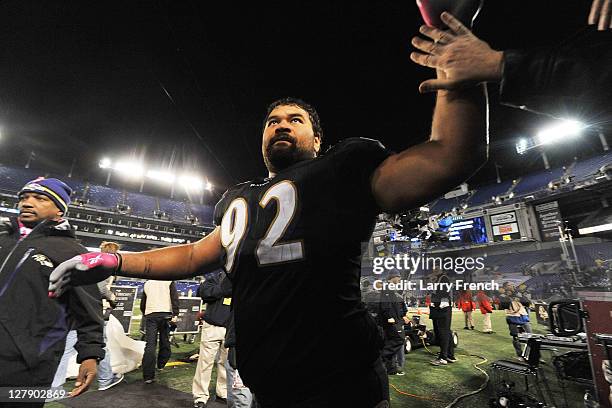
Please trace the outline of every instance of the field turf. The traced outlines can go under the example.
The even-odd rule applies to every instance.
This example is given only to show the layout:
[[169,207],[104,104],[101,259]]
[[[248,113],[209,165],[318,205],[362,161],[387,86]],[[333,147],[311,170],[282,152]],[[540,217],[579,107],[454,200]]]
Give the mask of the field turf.
[[[417,348],[406,355],[405,376],[390,376],[390,388],[391,404],[393,408],[408,407],[431,408],[445,407],[457,397],[479,388],[485,379],[484,375],[472,366],[483,360],[468,354],[477,354],[487,359],[486,363],[479,365],[491,374],[490,363],[498,359],[513,359],[514,352],[503,312],[497,311],[492,315],[493,335],[481,334],[482,316],[479,312],[474,312],[476,330],[463,330],[463,316],[462,312],[453,312],[453,329],[459,333],[459,346],[456,351],[458,362],[437,368],[428,363],[434,357],[424,348]],[[185,392],[190,393],[196,363],[167,367],[156,375],[160,384]],[[543,367],[549,379],[557,406],[578,407],[582,407],[581,395],[585,392],[583,386],[571,386],[567,391],[567,399],[560,390],[550,364],[551,352],[543,352],[542,359],[547,362]],[[493,387],[490,383],[486,390],[476,395],[461,400],[456,407],[486,407],[493,396]],[[180,335],[178,347],[172,347],[173,353],[171,363],[188,357],[198,351],[199,337],[193,345],[185,343]],[[126,382],[142,381],[142,373],[140,369],[126,374]],[[531,318],[534,332],[545,333],[545,328],[536,323],[535,314]],[[132,331],[133,337],[138,337],[138,326],[133,324]],[[56,402],[44,406],[58,408],[64,406]],[[431,328],[431,322],[426,315],[421,319]],[[431,352],[437,352],[438,347],[430,347]],[[66,384],[69,390],[74,382],[70,381]],[[214,385],[210,393],[214,396]],[[146,405],[153,407],[151,401]]]

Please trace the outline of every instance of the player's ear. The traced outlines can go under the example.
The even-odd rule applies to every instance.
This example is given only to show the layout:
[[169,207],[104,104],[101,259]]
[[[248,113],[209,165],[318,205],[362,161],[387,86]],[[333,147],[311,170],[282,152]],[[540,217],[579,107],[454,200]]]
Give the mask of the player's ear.
[[321,138],[319,135],[315,135],[314,138],[314,145],[315,155],[318,156],[320,152],[321,148]]

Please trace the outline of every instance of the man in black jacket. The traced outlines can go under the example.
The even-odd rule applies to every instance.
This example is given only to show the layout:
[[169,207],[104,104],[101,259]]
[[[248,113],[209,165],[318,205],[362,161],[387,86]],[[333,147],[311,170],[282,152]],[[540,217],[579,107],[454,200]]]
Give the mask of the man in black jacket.
[[[405,339],[404,324],[406,320],[407,309],[404,301],[400,294],[395,290],[391,290],[387,288],[383,288],[380,293],[380,300],[378,317],[379,319],[379,325],[383,328],[384,336],[384,344],[381,355],[389,375],[403,375],[403,369],[400,365],[397,358],[398,353],[404,346]],[[398,271],[393,270],[387,274],[387,284],[399,284],[401,277]]]
[[205,407],[209,397],[209,384],[211,379],[212,367],[218,355],[217,367],[216,398],[221,401],[227,399],[227,382],[225,365],[228,355],[228,349],[223,346],[226,335],[226,328],[229,322],[232,291],[231,284],[223,271],[218,271],[207,275],[198,290],[198,294],[206,304],[206,309],[204,314],[198,362],[192,385],[192,389],[195,407]]
[[456,362],[457,361],[454,354],[454,343],[451,328],[452,316],[453,294],[451,287],[451,282],[447,275],[441,270],[434,270],[430,276],[430,282],[434,283],[437,287],[435,291],[431,294],[431,303],[429,316],[433,323],[434,334],[436,341],[440,347],[440,351],[437,358],[430,362],[432,365],[441,366]]
[[[77,362],[81,364],[75,390],[71,393],[76,396],[87,389],[96,376],[98,362],[104,357],[103,324],[99,291],[94,285],[73,288],[58,298],[48,298],[47,289],[49,276],[55,265],[88,251],[76,241],[74,231],[67,221],[62,219],[70,199],[70,188],[58,179],[37,179],[27,183],[19,193],[19,215],[17,219],[2,217],[0,236],[0,387],[30,386],[35,387],[49,387],[63,352],[66,337],[69,329],[76,329],[79,338],[75,346],[78,353]],[[42,406],[43,401],[30,406]]]

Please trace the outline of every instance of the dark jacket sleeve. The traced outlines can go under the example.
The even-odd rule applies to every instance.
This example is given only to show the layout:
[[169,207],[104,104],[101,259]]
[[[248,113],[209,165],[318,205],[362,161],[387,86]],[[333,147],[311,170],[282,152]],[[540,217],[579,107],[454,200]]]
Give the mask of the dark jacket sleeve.
[[174,281],[170,283],[169,291],[170,289],[170,294],[172,310],[172,315],[174,316],[178,316],[179,314],[179,298],[175,283]]
[[500,89],[500,103],[507,105],[559,117],[580,117],[583,121],[587,119],[602,121],[602,111],[607,115],[612,114],[610,101],[612,85],[612,31],[599,32],[593,27],[589,27],[558,46],[531,50],[509,50],[504,52],[504,72]]
[[[68,303],[68,312],[71,319],[72,328],[77,331],[77,342],[74,347],[77,351],[77,363],[92,358],[99,360],[103,359],[105,355],[104,346],[105,346],[103,334],[104,323],[102,311],[102,302],[100,292],[96,284],[72,288],[70,292]],[[86,248],[79,244],[73,241],[72,245],[62,246],[58,250],[62,259],[68,259],[79,254],[88,252]]]
[[77,330],[77,342],[74,346],[78,353],[76,362],[80,364],[84,360],[92,358],[99,360],[103,359],[105,355],[104,346],[103,331],[104,323],[102,313],[102,305],[100,293],[96,285],[85,286],[73,288],[69,303],[70,312],[73,318],[73,328]]
[[146,302],[147,298],[146,293],[143,288],[143,290],[140,305],[140,309],[143,316],[145,315],[146,307]]
[[223,298],[232,296],[232,291],[231,282],[220,273],[216,273],[207,277],[204,283],[202,283],[198,291],[199,295],[205,303],[212,303]]

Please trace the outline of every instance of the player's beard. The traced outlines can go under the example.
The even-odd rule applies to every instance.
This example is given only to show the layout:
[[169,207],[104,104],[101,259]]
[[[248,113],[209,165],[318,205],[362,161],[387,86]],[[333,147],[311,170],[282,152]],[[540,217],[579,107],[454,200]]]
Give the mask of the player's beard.
[[[266,147],[266,153],[265,162],[268,169],[274,172],[280,171],[298,162],[308,158],[308,153],[298,148],[295,138],[286,133],[279,133],[274,135]],[[274,144],[280,140],[284,140],[290,143],[290,146],[282,147],[275,147]]]

